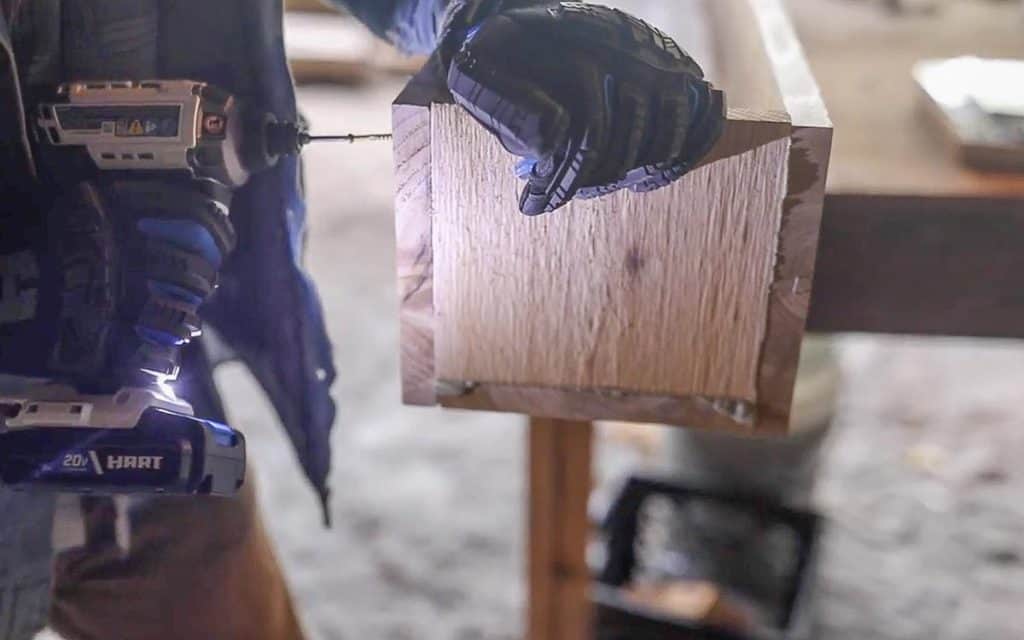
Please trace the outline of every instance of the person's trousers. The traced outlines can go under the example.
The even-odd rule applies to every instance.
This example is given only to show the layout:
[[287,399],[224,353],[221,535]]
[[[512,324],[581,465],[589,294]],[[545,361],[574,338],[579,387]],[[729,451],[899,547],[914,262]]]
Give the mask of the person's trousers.
[[55,561],[50,626],[68,640],[166,640],[199,639],[222,640],[300,640],[304,637],[285,582],[261,519],[251,481],[236,498],[167,498],[154,500],[120,515],[111,498],[91,498],[81,500],[83,544],[57,554]]
[[[233,498],[191,497],[62,499],[53,535],[59,549],[55,558],[50,626],[68,640],[300,640],[304,637],[288,588],[263,522],[251,473],[239,495]],[[224,411],[212,375],[212,369],[200,347],[187,348],[179,388],[201,416],[224,422]]]

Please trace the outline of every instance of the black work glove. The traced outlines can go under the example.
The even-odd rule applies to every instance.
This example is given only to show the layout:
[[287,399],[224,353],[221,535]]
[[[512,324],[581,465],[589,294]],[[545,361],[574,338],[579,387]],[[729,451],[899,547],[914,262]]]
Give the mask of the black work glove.
[[223,194],[208,191],[195,181],[124,180],[98,184],[84,181],[57,197],[47,219],[50,246],[57,259],[61,295],[57,339],[49,367],[56,373],[81,381],[101,381],[114,385],[176,377],[180,348],[199,333],[198,309],[214,291],[220,266],[234,246],[235,237]]
[[499,138],[507,150],[523,158],[518,171],[527,181],[519,204],[527,216],[553,211],[575,197],[594,197],[625,188],[643,192],[666,186],[685,174],[708,152],[720,136],[724,125],[724,100],[703,78],[702,69],[670,38],[643,21],[617,10],[570,1],[501,11],[450,29],[447,46],[451,56],[447,82],[456,102]]

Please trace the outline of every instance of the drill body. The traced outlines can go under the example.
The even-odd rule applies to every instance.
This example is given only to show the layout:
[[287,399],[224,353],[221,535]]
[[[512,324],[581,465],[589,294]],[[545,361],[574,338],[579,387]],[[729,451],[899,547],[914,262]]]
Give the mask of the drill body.
[[234,248],[235,236],[229,217],[232,193],[253,175],[274,165],[280,153],[298,152],[301,128],[249,110],[238,99],[203,82],[171,81],[72,83],[58,87],[51,98],[31,107],[42,171],[64,191],[48,217],[48,251],[56,257],[60,294],[56,344],[49,354],[41,354],[55,380],[29,384],[13,395],[0,388],[0,482],[15,488],[92,493],[234,494],[244,481],[245,439],[231,427],[194,416],[192,407],[175,396],[170,384],[177,380],[179,349],[201,333],[197,310],[216,289],[218,268]]

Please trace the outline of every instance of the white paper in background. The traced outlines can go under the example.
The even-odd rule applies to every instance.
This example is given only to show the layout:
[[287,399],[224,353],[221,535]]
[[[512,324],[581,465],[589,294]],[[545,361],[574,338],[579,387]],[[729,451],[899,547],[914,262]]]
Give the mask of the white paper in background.
[[966,106],[972,102],[989,114],[1024,118],[1024,60],[1002,59],[986,59],[974,57],[961,57],[944,60],[926,60],[915,66],[914,75],[923,88],[943,107],[953,109]]

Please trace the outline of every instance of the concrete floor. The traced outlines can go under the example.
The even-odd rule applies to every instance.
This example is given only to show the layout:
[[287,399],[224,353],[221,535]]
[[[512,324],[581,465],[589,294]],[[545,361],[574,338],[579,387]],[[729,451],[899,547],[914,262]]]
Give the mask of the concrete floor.
[[[262,499],[280,555],[312,637],[327,639],[499,639],[520,637],[523,601],[523,427],[517,417],[406,408],[399,405],[389,145],[369,143],[358,146],[313,147],[307,154],[312,211],[309,264],[321,287],[338,362],[339,380],[335,394],[341,411],[334,440],[334,529],[322,530],[315,498],[307,489],[270,409],[244,371],[230,367],[220,373],[233,422],[248,431]],[[1024,595],[1024,492],[1024,430],[1018,410],[1024,376],[1024,346],[1012,343],[849,337],[839,342],[846,384],[818,501],[830,520],[821,597],[826,638],[1018,640],[1024,636],[1024,616],[1017,607]],[[388,105],[400,83],[385,81],[357,91],[319,88],[303,89],[302,102],[316,131],[376,131],[389,129]]]
[[835,434],[819,490],[819,503],[830,522],[825,548],[822,603],[824,638],[1007,640],[1024,639],[1024,616],[1018,608],[1024,597],[1024,505],[1020,498],[1024,483],[1024,429],[1019,408],[1024,370],[1024,348],[1018,343],[907,339],[846,338],[841,348],[846,381]]

